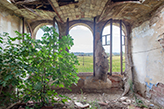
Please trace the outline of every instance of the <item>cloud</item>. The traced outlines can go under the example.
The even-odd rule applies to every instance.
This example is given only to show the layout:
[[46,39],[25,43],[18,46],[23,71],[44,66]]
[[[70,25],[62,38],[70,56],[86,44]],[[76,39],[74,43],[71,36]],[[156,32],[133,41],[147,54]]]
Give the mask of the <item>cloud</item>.
[[90,32],[89,28],[81,25],[79,25],[74,27],[70,30],[83,30],[88,31],[89,30]]
[[78,28],[84,30],[89,30],[87,27],[83,26],[79,26]]

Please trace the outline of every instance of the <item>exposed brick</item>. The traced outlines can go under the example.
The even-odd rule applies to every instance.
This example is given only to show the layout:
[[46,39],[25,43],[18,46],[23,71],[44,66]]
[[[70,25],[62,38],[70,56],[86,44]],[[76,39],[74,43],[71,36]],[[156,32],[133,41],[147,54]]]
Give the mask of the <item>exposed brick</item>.
[[112,82],[112,87],[119,87],[119,85],[120,87],[119,82]]
[[81,18],[84,18],[85,16],[86,15],[81,15]]
[[154,96],[156,96],[156,92],[155,92],[152,90],[151,90],[148,92]]
[[76,15],[76,18],[79,18],[79,15]]
[[157,86],[153,86],[153,90],[159,93],[161,93],[161,87],[157,87],[159,86],[155,87]]
[[152,98],[154,102],[154,103],[159,104],[159,105],[164,107],[164,97],[163,96],[159,97],[153,96]]
[[164,84],[160,83],[159,83],[156,85],[164,89]]
[[156,97],[160,97],[159,98],[162,96],[161,93],[156,93]]
[[164,94],[164,89],[160,89],[162,90],[161,93],[163,96]]

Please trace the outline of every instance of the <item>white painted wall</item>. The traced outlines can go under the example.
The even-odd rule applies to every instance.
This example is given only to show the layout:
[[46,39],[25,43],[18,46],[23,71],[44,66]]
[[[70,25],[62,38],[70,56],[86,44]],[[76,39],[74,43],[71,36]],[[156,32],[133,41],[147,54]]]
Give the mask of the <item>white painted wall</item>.
[[[12,37],[16,37],[17,36],[15,32],[16,31],[20,32],[21,34],[22,32],[22,19],[19,17],[13,14],[11,11],[5,10],[5,7],[0,7],[0,34],[4,34],[2,33],[5,32],[10,33],[8,34]],[[25,25],[25,32],[27,32],[27,29]],[[20,42],[16,41],[14,42],[18,43]],[[3,46],[1,45],[0,45],[1,47]]]
[[[138,27],[132,29],[132,35],[131,33],[132,39],[132,57],[134,66],[135,78],[135,82],[137,82],[141,84],[143,84],[149,89],[151,89],[154,84],[155,86],[158,82],[163,83],[164,83],[164,51],[160,44],[157,40],[159,35],[163,34],[164,32],[164,8],[159,8],[155,14],[154,12],[154,14],[150,20],[145,22],[141,25]],[[144,90],[142,88],[138,90]]]

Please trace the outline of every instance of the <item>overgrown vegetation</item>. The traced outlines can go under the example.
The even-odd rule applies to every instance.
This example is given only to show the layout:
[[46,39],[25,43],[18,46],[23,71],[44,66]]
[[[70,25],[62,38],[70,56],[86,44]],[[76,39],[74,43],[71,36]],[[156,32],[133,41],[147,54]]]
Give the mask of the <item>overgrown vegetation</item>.
[[[77,83],[78,79],[77,75],[75,65],[78,65],[78,61],[76,55],[75,57],[73,53],[69,53],[65,50],[71,48],[73,44],[72,38],[69,36],[64,36],[59,39],[59,35],[54,31],[56,30],[52,27],[47,27],[45,26],[41,28],[45,32],[41,40],[35,40],[31,38],[29,34],[23,34],[24,38],[21,36],[23,35],[16,31],[17,37],[11,38],[8,33],[0,35],[0,43],[5,47],[4,49],[0,48],[0,94],[1,98],[0,101],[3,105],[19,101],[24,102],[32,101],[39,104],[40,107],[50,102],[55,102],[54,97],[58,95],[55,90],[51,90],[51,86],[60,87],[65,87],[69,89],[69,86],[74,83]],[[63,97],[62,102],[64,103],[68,98],[64,96],[60,95],[59,96]],[[18,45],[13,41],[18,41],[19,43]],[[7,41],[4,39],[7,38]],[[15,90],[16,87],[16,92]]]

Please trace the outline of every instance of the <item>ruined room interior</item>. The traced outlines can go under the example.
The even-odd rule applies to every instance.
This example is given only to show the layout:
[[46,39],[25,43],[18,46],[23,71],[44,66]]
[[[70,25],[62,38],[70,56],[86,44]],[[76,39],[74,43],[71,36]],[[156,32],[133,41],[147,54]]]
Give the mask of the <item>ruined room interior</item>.
[[[88,27],[92,31],[93,35],[93,73],[91,74],[80,73],[77,75],[81,78],[79,81],[78,86],[73,86],[73,93],[79,92],[82,88],[84,92],[88,92],[93,91],[93,93],[112,93],[119,90],[124,90],[121,92],[122,96],[126,95],[130,93],[130,86],[129,82],[132,82],[134,92],[139,96],[162,108],[164,105],[164,43],[164,35],[163,31],[164,27],[164,0],[0,0],[0,33],[7,32],[13,37],[17,36],[13,31],[18,31],[21,33],[30,33],[32,38],[35,38],[38,29],[44,25],[50,24],[55,26],[55,21],[58,25],[59,33],[59,37],[61,37],[69,34],[69,29],[77,25],[83,25]],[[120,74],[112,73],[112,70],[108,71],[109,66],[106,66],[106,61],[107,62],[105,54],[103,54],[102,39],[102,33],[103,29],[106,25],[110,25],[110,32],[113,25],[119,26],[125,34],[125,71],[120,70]],[[68,91],[63,89],[56,89],[59,91]],[[109,58],[112,59],[112,50]],[[112,44],[112,34],[110,34],[111,42]],[[112,64],[108,63],[111,65],[110,67],[112,69]],[[122,36],[122,33],[119,34]],[[97,81],[99,82],[92,82]]]

